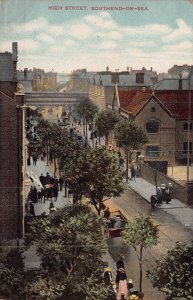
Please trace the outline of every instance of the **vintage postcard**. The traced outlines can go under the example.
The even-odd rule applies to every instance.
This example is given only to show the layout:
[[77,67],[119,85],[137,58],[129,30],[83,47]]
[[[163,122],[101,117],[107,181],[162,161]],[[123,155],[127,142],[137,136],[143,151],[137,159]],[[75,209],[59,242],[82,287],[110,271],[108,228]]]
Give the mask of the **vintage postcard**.
[[154,300],[178,300],[193,299],[193,246],[192,242],[193,220],[193,25],[193,0],[0,0],[0,299],[123,300],[135,299]]

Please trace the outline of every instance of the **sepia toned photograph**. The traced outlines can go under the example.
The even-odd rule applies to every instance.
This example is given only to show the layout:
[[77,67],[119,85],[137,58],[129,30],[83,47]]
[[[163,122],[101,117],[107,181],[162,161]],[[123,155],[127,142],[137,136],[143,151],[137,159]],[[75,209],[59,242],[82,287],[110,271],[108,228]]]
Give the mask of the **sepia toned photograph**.
[[0,300],[193,300],[193,0],[0,0]]

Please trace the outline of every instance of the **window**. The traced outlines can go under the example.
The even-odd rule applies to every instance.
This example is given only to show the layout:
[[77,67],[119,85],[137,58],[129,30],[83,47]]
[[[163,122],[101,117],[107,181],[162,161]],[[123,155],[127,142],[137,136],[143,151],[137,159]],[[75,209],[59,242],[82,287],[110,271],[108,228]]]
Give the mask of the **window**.
[[159,146],[147,146],[146,149],[146,156],[156,158],[154,157],[159,157],[159,151],[160,153],[159,149]]
[[136,83],[141,84],[145,83],[144,82],[144,73],[136,73]]
[[[185,131],[187,131],[188,130],[188,123],[184,123],[183,126]],[[190,123],[190,128],[189,129],[192,130],[192,123]]]
[[151,110],[151,112],[155,112],[155,107],[152,107]]
[[155,120],[151,120],[147,123],[146,124],[146,131],[149,133],[157,133],[159,129],[159,122],[158,122]]
[[[186,154],[187,154],[188,150],[188,142],[184,142],[183,145],[183,153]],[[192,142],[189,142],[189,154],[192,154]]]
[[119,74],[111,74],[111,83],[118,84],[119,82]]

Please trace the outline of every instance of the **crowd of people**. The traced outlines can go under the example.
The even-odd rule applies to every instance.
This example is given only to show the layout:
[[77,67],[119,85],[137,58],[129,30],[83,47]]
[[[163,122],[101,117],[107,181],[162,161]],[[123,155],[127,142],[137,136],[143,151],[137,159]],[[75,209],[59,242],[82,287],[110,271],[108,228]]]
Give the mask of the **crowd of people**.
[[41,186],[36,184],[37,185],[32,184],[30,190],[28,194],[26,206],[26,211],[27,215],[35,216],[34,203],[41,202],[51,201],[50,204],[50,208],[49,206],[50,213],[56,210],[55,205],[54,207],[54,202],[57,201],[58,197],[59,190],[61,191],[63,187],[64,182],[62,178],[57,179],[57,178],[52,177],[47,171],[46,175],[43,175],[43,173],[39,176],[39,180],[41,184]]
[[104,281],[106,285],[112,285],[113,288],[118,300],[133,300],[142,299],[144,298],[144,294],[136,289],[134,287],[132,279],[127,279],[123,257],[124,256],[120,256],[120,257],[116,264],[117,272],[115,281],[113,281],[112,269],[108,266],[104,271]]

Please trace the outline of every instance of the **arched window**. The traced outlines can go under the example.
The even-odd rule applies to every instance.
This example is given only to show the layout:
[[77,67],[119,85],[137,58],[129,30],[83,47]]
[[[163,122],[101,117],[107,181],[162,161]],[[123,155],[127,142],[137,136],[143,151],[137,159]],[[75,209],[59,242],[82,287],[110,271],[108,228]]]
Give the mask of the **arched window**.
[[159,122],[155,120],[151,120],[147,123],[146,124],[146,131],[149,133],[158,133],[159,129]]

